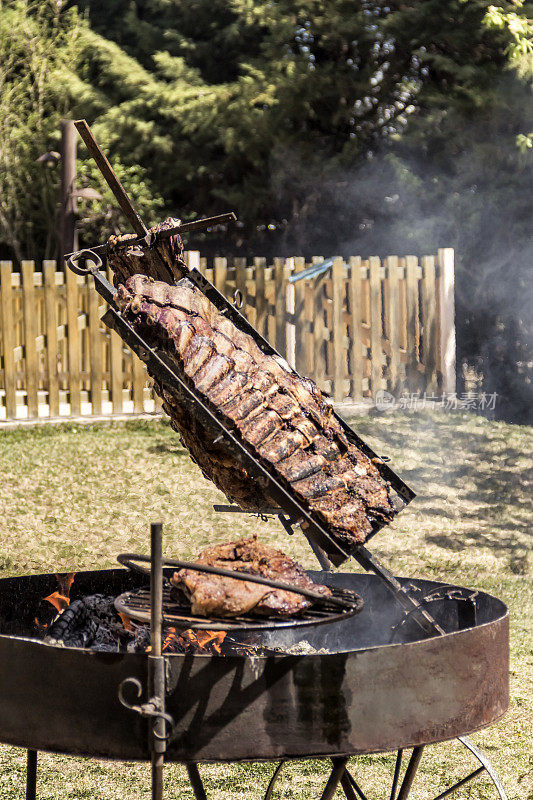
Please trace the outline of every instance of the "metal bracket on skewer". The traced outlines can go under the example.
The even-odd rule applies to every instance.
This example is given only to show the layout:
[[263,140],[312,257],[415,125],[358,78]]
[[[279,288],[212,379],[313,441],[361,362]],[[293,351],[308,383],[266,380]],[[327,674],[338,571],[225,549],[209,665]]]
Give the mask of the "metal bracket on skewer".
[[[160,242],[173,236],[196,230],[203,230],[220,224],[234,222],[237,218],[234,212],[229,212],[210,217],[184,223],[156,232],[148,232],[145,236],[141,236],[114,244],[112,250],[115,252],[129,248],[139,244],[143,244],[148,247],[153,247]],[[110,251],[110,245],[106,243],[101,245],[97,245],[89,249],[84,249],[66,254],[64,258],[68,259],[70,268],[76,272],[76,262],[88,257],[85,255],[90,253],[93,261],[99,260],[98,269],[105,269],[105,264],[101,257],[106,258]]]

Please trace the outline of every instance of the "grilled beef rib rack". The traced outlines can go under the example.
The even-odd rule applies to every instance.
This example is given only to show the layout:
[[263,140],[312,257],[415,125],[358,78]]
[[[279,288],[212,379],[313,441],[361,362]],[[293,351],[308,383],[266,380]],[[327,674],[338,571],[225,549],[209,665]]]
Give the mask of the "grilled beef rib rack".
[[[139,217],[85,121],[80,119],[75,125],[134,229],[136,237],[127,236],[116,238],[106,244],[67,255],[67,264],[76,274],[93,276],[96,290],[111,306],[103,319],[141,359],[162,390],[179,397],[181,407],[189,409],[191,418],[200,425],[215,445],[223,443],[224,451],[238,469],[244,470],[248,480],[256,483],[268,498],[284,527],[291,533],[295,525],[299,525],[323,567],[328,569],[330,561],[337,566],[352,556],[367,570],[373,571],[387,586],[406,612],[410,613],[427,635],[443,634],[443,630],[427,611],[373,555],[362,543],[341,544],[329,525],[262,459],[177,367],[175,359],[146,339],[118,308],[117,291],[101,272],[109,258],[114,265],[118,283],[125,277],[121,251],[135,246],[139,255],[139,271],[172,283],[184,274],[185,263],[180,259],[181,244],[178,236],[192,225],[196,228],[213,226],[217,218],[182,224],[162,224],[149,231]],[[238,331],[251,337],[261,352],[283,363],[283,359],[222,294],[196,268],[186,268],[186,277]],[[330,416],[349,444],[355,446],[374,466],[382,479],[395,491],[400,506],[413,500],[414,493],[360,437],[332,410]],[[366,541],[382,527],[383,520],[375,519]],[[131,258],[128,254],[128,269],[131,276]],[[222,216],[227,221],[230,215]]]

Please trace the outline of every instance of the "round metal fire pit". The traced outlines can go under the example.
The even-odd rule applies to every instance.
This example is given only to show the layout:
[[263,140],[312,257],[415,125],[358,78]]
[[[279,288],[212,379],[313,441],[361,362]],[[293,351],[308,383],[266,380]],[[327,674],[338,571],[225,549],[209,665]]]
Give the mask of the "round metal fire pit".
[[[378,579],[372,575],[315,573],[323,583],[353,590],[364,598],[364,611],[343,621],[306,630],[304,636],[310,647],[327,650],[315,655],[221,656],[167,655],[167,710],[176,723],[168,745],[166,760],[189,762],[253,760],[379,752],[451,739],[488,725],[503,715],[508,705],[508,613],[502,601],[480,591],[476,596],[476,624],[461,631],[461,604],[451,599],[433,601],[430,611],[448,633],[424,640],[416,626],[401,624],[402,612]],[[125,760],[150,758],[148,722],[119,704],[118,689],[123,679],[134,677],[147,687],[147,658],[145,654],[101,653],[75,648],[61,648],[29,639],[39,601],[57,587],[53,574],[0,580],[0,741],[29,748]],[[77,573],[72,598],[99,592],[116,595],[142,584],[143,579],[122,569]],[[287,649],[303,636],[296,628],[260,633],[265,647]],[[445,585],[429,581],[410,580],[419,597]]]

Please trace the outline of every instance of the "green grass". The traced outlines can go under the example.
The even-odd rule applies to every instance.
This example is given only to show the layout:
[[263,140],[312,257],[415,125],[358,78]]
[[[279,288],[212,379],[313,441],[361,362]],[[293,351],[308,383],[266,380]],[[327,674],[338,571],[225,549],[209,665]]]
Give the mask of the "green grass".
[[[505,719],[472,737],[488,754],[501,775],[510,800],[533,799],[531,749],[531,701],[533,678],[531,644],[531,585],[528,536],[531,517],[532,429],[487,421],[471,414],[421,413],[359,418],[351,423],[378,453],[391,456],[393,466],[419,495],[372,543],[372,549],[396,574],[429,577],[481,588],[502,597],[511,610],[511,706]],[[4,576],[60,570],[102,568],[113,565],[116,553],[128,550],[147,551],[149,521],[163,521],[167,555],[190,558],[207,543],[220,542],[254,530],[310,567],[315,566],[314,557],[300,533],[289,540],[280,525],[238,515],[216,515],[211,505],[224,499],[200,474],[167,424],[155,421],[105,425],[47,427],[7,431],[0,434],[0,454],[2,466],[0,569]],[[135,800],[149,797],[149,767],[144,764],[121,764],[43,754],[39,758],[39,799]],[[262,798],[274,767],[259,765],[202,766],[209,799]],[[442,790],[448,777],[460,777],[475,766],[454,743],[427,748],[412,798],[431,798]],[[288,766],[275,800],[307,800],[320,797],[326,778],[326,766],[310,760]],[[394,763],[390,755],[354,759],[353,768],[368,798],[387,797]],[[12,800],[23,796],[24,751],[0,745],[0,797]],[[171,765],[166,770],[167,800],[192,799],[183,767]],[[483,800],[496,797],[488,782],[479,779],[455,797]]]

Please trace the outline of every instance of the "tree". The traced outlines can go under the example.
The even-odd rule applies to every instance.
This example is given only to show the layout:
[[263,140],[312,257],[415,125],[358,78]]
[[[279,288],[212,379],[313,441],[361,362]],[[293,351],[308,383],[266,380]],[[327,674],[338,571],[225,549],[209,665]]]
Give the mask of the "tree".
[[[56,2],[31,2],[27,0],[17,0],[11,3],[2,4],[0,18],[0,155],[2,166],[0,173],[0,233],[3,240],[19,259],[34,254],[39,234],[37,230],[41,214],[49,222],[55,217],[54,182],[50,173],[35,162],[36,158],[47,150],[50,131],[54,129],[68,106],[66,95],[62,88],[62,77],[74,50],[78,31],[74,12],[63,16]],[[50,223],[44,251],[44,256],[49,258],[54,249],[53,236],[54,225]]]
[[[104,139],[110,138],[113,120],[104,118],[111,101],[92,79],[90,65],[83,61],[83,54],[92,50],[92,68],[97,69],[96,53],[106,52],[110,61],[121,55],[120,49],[93,33],[74,9],[66,9],[61,0],[12,0],[0,4],[0,246],[4,256],[50,258],[58,256],[58,170],[48,169],[36,160],[45,152],[59,149],[59,130],[61,117],[75,116],[78,109],[89,109],[92,114],[101,116],[100,133]],[[134,164],[125,164],[118,154],[114,166],[141,210],[149,221],[157,216],[163,203],[141,168]],[[93,234],[99,237],[118,230],[116,203],[106,188],[103,201],[80,204],[80,212],[89,219]],[[145,75],[133,60],[123,56],[121,82],[133,71],[130,98],[136,95]],[[96,171],[92,160],[80,149],[81,156],[79,167],[81,185],[95,181]]]

